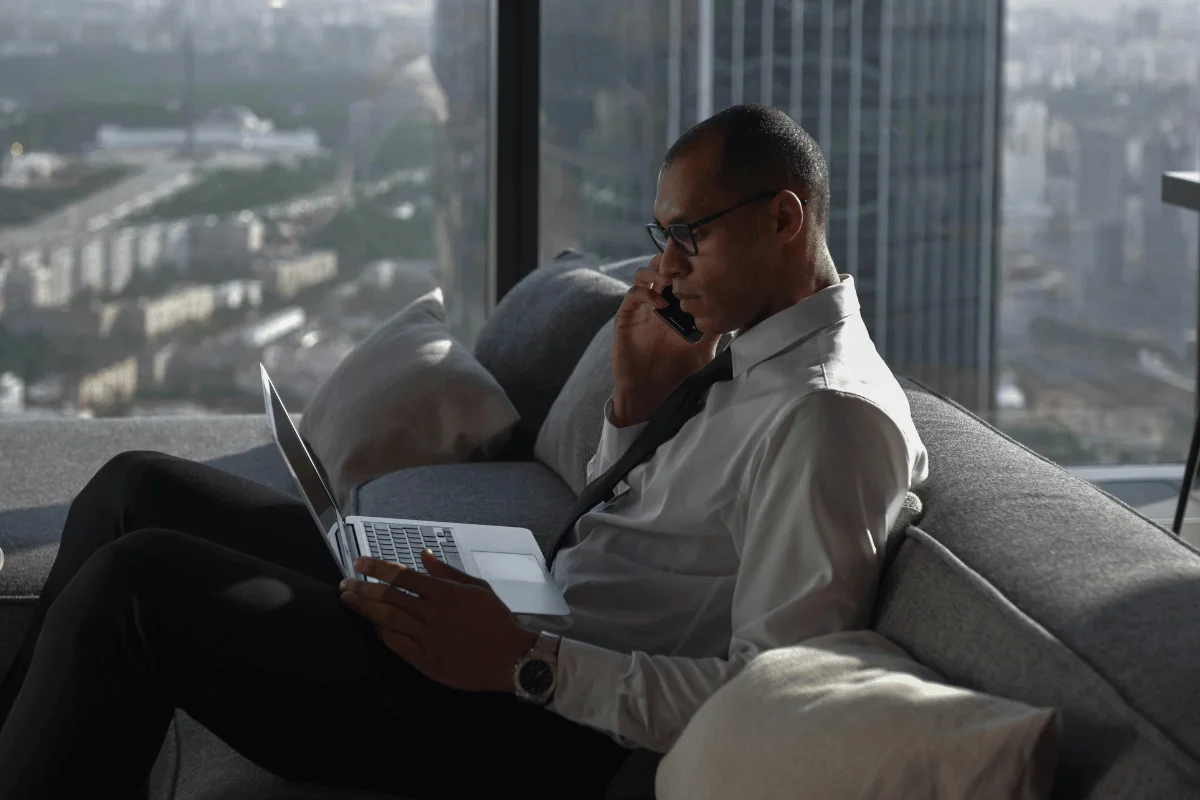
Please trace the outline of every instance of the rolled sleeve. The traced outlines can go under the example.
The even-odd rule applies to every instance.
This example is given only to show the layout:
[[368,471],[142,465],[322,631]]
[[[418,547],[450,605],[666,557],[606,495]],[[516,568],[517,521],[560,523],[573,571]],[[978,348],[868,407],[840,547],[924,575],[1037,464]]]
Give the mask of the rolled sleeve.
[[551,706],[553,710],[570,720],[609,732],[616,731],[616,699],[613,692],[630,656],[570,639],[564,638],[560,645],[557,659],[558,683]]
[[688,658],[647,654],[643,652],[623,653],[564,638],[558,654],[558,684],[550,708],[565,718],[607,734],[621,745],[632,748],[640,747],[661,753],[666,753],[700,705],[745,664],[743,659]]

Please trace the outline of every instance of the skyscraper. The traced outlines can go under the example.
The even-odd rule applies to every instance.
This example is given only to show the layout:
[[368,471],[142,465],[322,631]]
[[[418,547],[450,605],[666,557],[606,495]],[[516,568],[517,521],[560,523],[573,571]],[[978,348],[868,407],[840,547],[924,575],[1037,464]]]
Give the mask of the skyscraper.
[[[648,253],[653,248],[642,227],[651,215],[658,166],[669,145],[687,128],[729,105],[754,101],[784,109],[817,139],[830,162],[832,200],[828,233],[831,254],[841,269],[854,275],[866,319],[879,350],[898,373],[915,376],[976,410],[990,407],[994,362],[1002,28],[1002,0],[556,0],[542,0],[541,252],[544,258],[570,245],[615,258]],[[455,90],[444,83],[454,117]],[[479,102],[464,88],[459,103]]]
[[434,7],[432,61],[434,74],[446,101],[438,138],[433,190],[435,205],[435,252],[439,281],[445,295],[449,321],[457,337],[469,346],[484,323],[489,293],[487,277],[488,208],[489,54],[489,0],[439,0]]

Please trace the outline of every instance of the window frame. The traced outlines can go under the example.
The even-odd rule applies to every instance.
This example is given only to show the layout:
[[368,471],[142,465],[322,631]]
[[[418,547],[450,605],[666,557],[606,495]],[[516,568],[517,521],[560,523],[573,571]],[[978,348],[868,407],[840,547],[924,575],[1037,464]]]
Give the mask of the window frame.
[[488,314],[519,280],[538,267],[539,207],[540,84],[540,0],[489,0],[489,32],[490,36],[489,91],[488,224]]

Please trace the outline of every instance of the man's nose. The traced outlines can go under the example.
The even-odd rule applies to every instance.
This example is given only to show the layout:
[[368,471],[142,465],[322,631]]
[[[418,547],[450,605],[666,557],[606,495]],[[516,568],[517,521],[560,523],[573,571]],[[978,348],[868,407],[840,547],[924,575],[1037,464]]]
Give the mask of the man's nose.
[[673,281],[675,278],[686,274],[688,270],[688,262],[678,242],[671,238],[661,258],[658,270],[666,281]]

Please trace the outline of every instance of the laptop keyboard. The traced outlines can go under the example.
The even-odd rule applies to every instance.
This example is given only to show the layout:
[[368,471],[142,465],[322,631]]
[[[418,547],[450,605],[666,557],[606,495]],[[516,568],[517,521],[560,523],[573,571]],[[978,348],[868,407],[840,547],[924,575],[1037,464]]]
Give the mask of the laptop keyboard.
[[461,571],[465,571],[451,529],[446,527],[405,525],[375,521],[360,521],[373,557],[401,564],[419,573],[429,574],[419,556],[424,548],[430,549],[437,559]]

